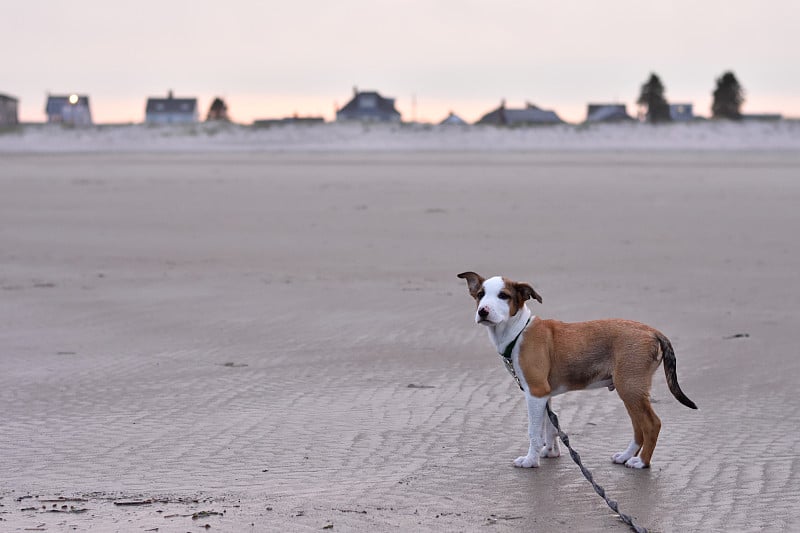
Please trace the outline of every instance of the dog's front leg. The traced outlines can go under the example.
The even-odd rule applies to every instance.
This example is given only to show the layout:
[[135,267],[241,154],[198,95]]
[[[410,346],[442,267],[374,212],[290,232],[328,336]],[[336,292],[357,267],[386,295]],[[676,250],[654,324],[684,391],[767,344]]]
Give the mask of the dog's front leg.
[[542,432],[544,437],[545,444],[540,453],[540,457],[547,458],[555,458],[560,457],[560,448],[558,440],[558,431],[553,425],[548,416],[544,416]]
[[544,443],[542,436],[542,429],[545,415],[546,405],[550,396],[539,398],[525,392],[528,414],[528,432],[530,444],[527,455],[519,457],[514,461],[515,466],[526,468],[535,468],[539,466],[539,455]]

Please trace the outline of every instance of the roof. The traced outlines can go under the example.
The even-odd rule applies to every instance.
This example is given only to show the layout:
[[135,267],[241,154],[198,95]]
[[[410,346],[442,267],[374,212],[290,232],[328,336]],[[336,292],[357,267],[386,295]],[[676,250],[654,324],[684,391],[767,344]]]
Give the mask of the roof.
[[623,120],[634,120],[631,116],[628,115],[625,104],[611,103],[613,104],[592,104],[588,104],[586,121],[589,122],[610,121]]
[[0,100],[12,101],[16,102],[19,100],[18,99],[11,96],[0,93]]
[[467,122],[457,115],[451,111],[447,117],[439,123],[443,125],[450,124],[456,124],[458,125],[467,124]]
[[197,108],[197,98],[175,98],[170,96],[166,98],[151,97],[147,99],[146,109],[146,113],[184,113],[193,114]]
[[[46,114],[60,114],[65,106],[70,105],[69,101],[70,95],[64,96],[49,95],[46,104]],[[88,108],[89,106],[89,98],[85,95],[78,95],[78,100],[75,105]]]
[[530,107],[522,109],[505,109],[505,115],[506,123],[510,125],[529,123],[558,123],[562,121],[554,111],[548,110],[544,110],[534,107]]
[[401,115],[394,107],[394,99],[382,97],[377,91],[355,91],[353,98],[342,108],[337,112],[346,115],[374,116],[388,114]]
[[515,109],[506,108],[504,101],[498,108],[484,115],[477,123],[482,124],[515,125],[534,124],[552,124],[561,123],[564,121],[554,111],[541,109],[533,104],[527,103],[525,108]]

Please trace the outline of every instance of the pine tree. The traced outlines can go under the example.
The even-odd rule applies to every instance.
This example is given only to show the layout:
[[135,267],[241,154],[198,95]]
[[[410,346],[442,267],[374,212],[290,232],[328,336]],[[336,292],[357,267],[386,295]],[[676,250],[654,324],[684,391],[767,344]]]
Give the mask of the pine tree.
[[221,98],[217,97],[213,101],[210,107],[207,117],[206,121],[212,121],[216,120],[221,121],[229,121],[227,105],[225,103]]
[[741,118],[740,108],[744,100],[744,90],[739,83],[733,72],[729,71],[716,80],[716,88],[713,92],[712,114],[713,118],[724,118],[737,120]]
[[669,105],[664,96],[664,87],[660,79],[655,73],[651,73],[649,80],[641,86],[641,92],[637,104],[647,107],[646,116],[646,120],[652,123],[665,122],[671,120]]

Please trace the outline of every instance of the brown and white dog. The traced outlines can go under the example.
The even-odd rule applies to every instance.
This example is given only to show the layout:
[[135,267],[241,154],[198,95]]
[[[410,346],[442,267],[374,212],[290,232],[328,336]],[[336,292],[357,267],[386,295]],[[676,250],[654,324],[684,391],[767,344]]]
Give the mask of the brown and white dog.
[[679,402],[693,409],[698,408],[681,390],[677,381],[675,356],[670,341],[658,330],[640,323],[619,319],[612,319],[573,323],[541,319],[533,316],[526,303],[531,297],[542,304],[542,298],[530,285],[516,282],[497,276],[486,279],[473,272],[464,272],[457,276],[466,280],[470,293],[477,303],[475,322],[487,326],[489,335],[499,354],[508,359],[507,366],[525,394],[529,420],[528,431],[530,443],[527,455],[519,457],[513,463],[519,467],[539,467],[539,457],[558,457],[560,453],[556,431],[546,416],[546,406],[551,397],[568,391],[604,387],[617,391],[625,405],[633,425],[633,439],[625,450],[611,456],[614,462],[633,468],[648,468],[661,427],[660,420],[653,410],[649,395],[653,374],[663,360],[668,388]]

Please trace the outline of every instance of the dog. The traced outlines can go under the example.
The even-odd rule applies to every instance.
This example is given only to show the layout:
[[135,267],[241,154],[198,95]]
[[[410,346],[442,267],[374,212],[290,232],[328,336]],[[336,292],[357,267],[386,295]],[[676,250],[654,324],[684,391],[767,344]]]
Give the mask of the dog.
[[606,387],[617,392],[624,403],[633,425],[633,438],[626,449],[612,456],[612,462],[638,469],[649,467],[662,423],[652,408],[649,394],[654,373],[663,360],[668,389],[680,403],[693,409],[698,407],[682,391],[677,380],[675,355],[670,342],[660,331],[641,323],[619,319],[611,319],[572,323],[541,319],[532,315],[526,301],[533,299],[542,304],[542,298],[529,284],[516,282],[499,276],[485,278],[474,272],[463,272],[457,277],[466,280],[469,292],[477,304],[475,322],[487,327],[489,337],[525,395],[528,414],[529,448],[527,454],[514,460],[516,467],[533,468],[540,466],[540,457],[560,457],[556,430],[546,416],[546,409],[551,397],[570,391]]

